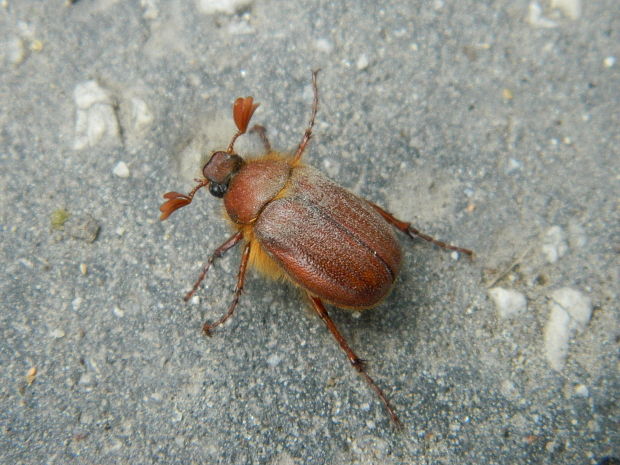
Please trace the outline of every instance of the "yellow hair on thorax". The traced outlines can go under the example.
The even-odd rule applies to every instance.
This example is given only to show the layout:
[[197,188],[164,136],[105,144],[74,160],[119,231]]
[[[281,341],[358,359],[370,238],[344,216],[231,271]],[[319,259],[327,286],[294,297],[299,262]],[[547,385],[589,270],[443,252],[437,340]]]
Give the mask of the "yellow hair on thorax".
[[277,263],[269,256],[255,237],[252,225],[244,225],[240,227],[243,232],[244,240],[250,243],[250,250],[249,265],[268,277],[275,280],[288,279],[288,277]]

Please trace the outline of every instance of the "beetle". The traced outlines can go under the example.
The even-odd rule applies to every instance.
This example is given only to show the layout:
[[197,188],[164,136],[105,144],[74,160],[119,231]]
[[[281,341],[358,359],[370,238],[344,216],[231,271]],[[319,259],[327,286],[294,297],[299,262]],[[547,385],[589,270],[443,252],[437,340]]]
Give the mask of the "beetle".
[[311,138],[318,107],[317,69],[312,74],[313,101],[310,121],[294,154],[283,154],[272,149],[263,126],[256,125],[249,130],[258,134],[265,148],[264,156],[246,160],[234,151],[234,144],[238,137],[246,133],[252,116],[259,104],[254,102],[253,97],[238,98],[233,105],[233,118],[237,129],[226,150],[215,151],[202,169],[203,177],[195,180],[198,184],[187,194],[169,192],[164,195],[160,219],[165,220],[176,210],[190,204],[198,190],[207,186],[212,195],[223,200],[227,218],[235,231],[208,259],[195,283],[184,299],[189,300],[198,288],[214,261],[240,243],[244,244],[234,295],[226,313],[213,323],[206,322],[202,330],[208,335],[232,316],[243,290],[246,272],[249,266],[256,268],[269,276],[288,280],[305,293],[311,306],[325,324],[353,366],[380,399],[393,423],[401,427],[398,416],[384,393],[367,372],[364,361],[356,355],[328,314],[325,303],[344,309],[360,310],[374,307],[390,292],[401,266],[402,256],[394,228],[413,238],[420,238],[440,247],[473,256],[471,250],[447,244],[419,231],[406,222],[399,220],[377,205],[359,197],[330,180],[316,169],[302,162],[301,158]]

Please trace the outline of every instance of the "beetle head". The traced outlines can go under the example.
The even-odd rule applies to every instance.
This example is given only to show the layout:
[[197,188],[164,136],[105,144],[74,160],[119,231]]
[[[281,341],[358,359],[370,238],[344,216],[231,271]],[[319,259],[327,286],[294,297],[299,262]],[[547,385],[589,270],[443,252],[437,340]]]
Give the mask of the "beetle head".
[[228,185],[232,177],[239,169],[243,165],[243,160],[238,154],[221,151],[217,151],[212,155],[210,160],[203,166],[203,175],[209,183],[209,190],[214,197],[222,198],[228,189]]
[[176,210],[190,204],[195,194],[200,188],[208,186],[212,195],[221,198],[227,191],[230,180],[243,164],[243,159],[234,152],[234,143],[239,136],[245,133],[254,112],[259,105],[253,102],[253,97],[237,98],[233,105],[233,117],[237,130],[226,151],[216,151],[208,162],[203,166],[203,173],[204,179],[196,179],[197,184],[188,195],[176,192],[169,192],[163,195],[166,200],[160,207],[160,220],[165,220]]

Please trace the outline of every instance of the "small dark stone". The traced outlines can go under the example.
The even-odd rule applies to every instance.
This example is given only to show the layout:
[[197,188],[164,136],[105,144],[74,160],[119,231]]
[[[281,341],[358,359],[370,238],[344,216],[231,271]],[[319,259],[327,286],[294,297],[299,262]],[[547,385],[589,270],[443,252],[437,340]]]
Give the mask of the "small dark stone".
[[620,459],[616,457],[611,456],[607,456],[602,458],[598,463],[597,461],[597,465],[620,465]]

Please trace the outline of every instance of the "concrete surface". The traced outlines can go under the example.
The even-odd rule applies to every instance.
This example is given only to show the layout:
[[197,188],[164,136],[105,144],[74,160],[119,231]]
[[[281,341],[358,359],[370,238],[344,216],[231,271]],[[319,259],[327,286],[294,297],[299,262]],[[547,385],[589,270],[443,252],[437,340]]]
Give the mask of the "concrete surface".
[[[4,0],[0,6],[0,212],[1,218],[0,463],[15,464],[555,464],[611,463],[619,455],[618,298],[620,7],[617,0],[492,1],[332,2],[224,1]],[[292,287],[249,273],[246,291],[231,322],[206,339],[200,325],[221,315],[231,298],[240,251],[236,249],[214,267],[194,304],[181,301],[211,251],[230,234],[216,199],[201,191],[195,202],[162,224],[158,210],[164,191],[188,191],[206,153],[227,143],[232,133],[230,105],[237,96],[252,95],[262,104],[253,121],[267,126],[274,147],[293,151],[308,120],[311,100],[310,70],[319,67],[321,100],[315,135],[305,159],[345,186],[382,205],[430,234],[477,251],[474,262],[402,237],[407,262],[388,300],[362,315],[333,309],[333,317],[392,401],[406,428],[395,432],[378,400],[351,368],[329,334]],[[257,145],[249,136],[237,146],[243,154]]]

